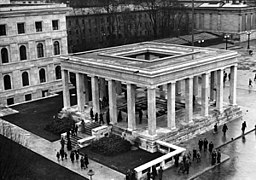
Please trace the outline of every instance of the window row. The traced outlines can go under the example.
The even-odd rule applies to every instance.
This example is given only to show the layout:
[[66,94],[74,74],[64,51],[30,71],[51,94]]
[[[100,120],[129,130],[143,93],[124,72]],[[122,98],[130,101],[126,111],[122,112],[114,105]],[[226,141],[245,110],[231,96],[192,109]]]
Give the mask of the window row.
[[[25,23],[23,22],[19,22],[21,23],[17,23],[17,33],[20,34],[24,34],[26,32]],[[35,31],[38,32],[42,32],[43,30],[43,22],[41,21],[36,21],[35,24]],[[0,24],[0,36],[3,36],[7,35],[7,29],[6,24]],[[52,30],[59,30],[59,20],[52,20]]]
[[[20,60],[27,60],[27,47],[25,45],[21,45],[19,48],[19,52]],[[9,63],[9,59],[8,50],[7,48],[2,48],[1,51],[1,59],[3,64],[5,63]],[[43,43],[38,43],[36,47],[37,49],[37,58],[41,58],[45,56],[44,53],[44,48],[45,50]],[[59,41],[54,41],[53,45],[53,49],[54,55],[59,55],[60,53],[60,45]]]
[[[8,74],[7,74],[3,76],[4,90],[8,90],[13,89],[12,84],[12,79],[10,75]],[[23,71],[21,76],[22,80],[22,85],[23,87],[31,85],[30,84],[29,73],[27,71]],[[45,83],[46,81],[46,72],[44,68],[41,68],[39,71],[39,82],[41,83]],[[55,76],[57,80],[60,79],[61,79],[61,68],[60,66],[56,66],[55,69]]]

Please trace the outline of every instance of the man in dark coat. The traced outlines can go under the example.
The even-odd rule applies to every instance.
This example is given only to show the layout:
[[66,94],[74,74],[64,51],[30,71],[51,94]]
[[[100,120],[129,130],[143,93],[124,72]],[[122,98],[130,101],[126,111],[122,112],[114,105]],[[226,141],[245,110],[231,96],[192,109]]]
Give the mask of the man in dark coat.
[[103,113],[100,113],[100,122],[98,123],[103,124],[104,124],[103,115]]
[[202,139],[200,139],[198,143],[199,147],[200,152],[201,151],[203,146],[203,144],[204,144]]
[[157,175],[157,171],[155,166],[153,166],[152,169],[152,179],[155,180],[155,179]]
[[225,136],[226,136],[226,132],[228,129],[227,125],[225,123],[222,128],[223,134]]
[[197,150],[194,148],[193,151],[193,162],[196,158]]
[[205,137],[204,142],[204,151],[206,151],[208,146],[208,141]]
[[71,151],[70,156],[71,162],[74,163],[75,156],[74,151]]
[[87,154],[85,154],[84,159],[85,168],[89,168],[88,167],[89,162]]
[[217,152],[217,163],[220,163],[221,161],[221,155],[220,148]]
[[62,161],[64,158],[64,148],[61,148],[60,150],[60,154]]
[[212,160],[211,164],[214,165],[215,165],[216,161],[217,153],[215,149],[212,153]]
[[247,126],[246,123],[246,122],[245,120],[242,124],[242,129],[241,127],[242,133],[244,136],[244,132]]
[[110,125],[110,118],[109,109],[106,114],[106,119],[107,125]]
[[211,154],[214,147],[212,140],[209,145],[209,151]]
[[158,172],[159,180],[162,180],[163,174],[163,170],[161,166],[160,167],[160,168]]
[[96,113],[95,116],[95,122],[98,122],[98,113]]

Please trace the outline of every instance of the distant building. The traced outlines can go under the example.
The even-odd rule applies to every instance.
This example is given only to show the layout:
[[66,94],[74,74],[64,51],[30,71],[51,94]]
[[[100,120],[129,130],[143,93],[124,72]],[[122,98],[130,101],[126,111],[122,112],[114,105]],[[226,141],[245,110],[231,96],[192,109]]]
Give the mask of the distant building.
[[60,62],[55,58],[60,55],[67,54],[67,44],[66,21],[65,15],[69,8],[64,4],[0,4],[0,15],[1,19],[0,24],[0,95],[0,103],[6,105],[14,104],[32,100],[47,96],[53,92],[60,90],[62,85],[61,78],[61,71]]

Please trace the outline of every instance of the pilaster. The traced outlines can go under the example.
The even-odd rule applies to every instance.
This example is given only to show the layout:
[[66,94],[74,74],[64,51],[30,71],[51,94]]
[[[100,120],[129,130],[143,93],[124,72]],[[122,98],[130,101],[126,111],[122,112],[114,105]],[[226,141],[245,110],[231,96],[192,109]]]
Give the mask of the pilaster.
[[128,115],[128,128],[129,130],[133,130],[136,129],[136,124],[135,107],[135,100],[136,90],[136,86],[133,84],[127,84],[127,105],[128,113],[127,111]]
[[167,127],[172,129],[176,129],[175,116],[175,87],[176,83],[168,83],[167,86]]

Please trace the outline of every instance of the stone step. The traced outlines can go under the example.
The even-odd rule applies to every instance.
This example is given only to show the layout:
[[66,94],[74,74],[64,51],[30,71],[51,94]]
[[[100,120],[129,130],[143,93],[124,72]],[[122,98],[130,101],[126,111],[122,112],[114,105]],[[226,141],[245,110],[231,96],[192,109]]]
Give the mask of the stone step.
[[85,134],[90,135],[91,137],[92,133],[91,130],[100,126],[100,124],[95,122],[90,122],[92,123],[86,123],[85,126]]

